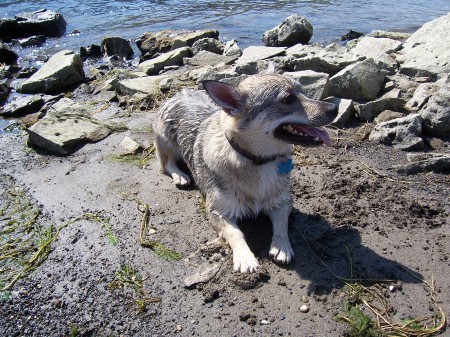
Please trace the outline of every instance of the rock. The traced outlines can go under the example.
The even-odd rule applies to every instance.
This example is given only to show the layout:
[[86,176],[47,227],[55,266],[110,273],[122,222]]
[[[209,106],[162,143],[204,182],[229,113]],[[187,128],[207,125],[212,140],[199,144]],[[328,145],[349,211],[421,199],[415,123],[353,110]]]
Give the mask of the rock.
[[61,91],[72,85],[79,83],[85,80],[85,76],[83,68],[83,64],[79,55],[69,50],[64,50],[57,53],[53,56],[34,74],[19,87],[18,91],[22,93],[27,93],[31,94],[38,93],[47,93]]
[[194,42],[192,45],[192,48],[194,55],[203,50],[213,53],[218,54],[223,54],[225,46],[219,40],[212,38],[204,38]]
[[324,48],[316,45],[300,45],[300,44],[287,49],[286,52],[287,57],[283,60],[283,68],[287,71],[295,71],[310,70],[327,73],[332,76],[352,64],[364,60],[364,56],[357,56],[353,53],[348,52],[348,48],[333,44],[329,45]]
[[416,112],[424,107],[429,100],[429,99],[439,88],[438,84],[432,83],[421,83],[416,89],[412,98],[406,103],[405,107],[411,111]]
[[120,95],[126,95],[130,96],[137,93],[142,94],[154,96],[161,94],[160,87],[160,82],[169,76],[163,75],[158,76],[150,76],[124,80],[120,81],[116,84],[116,92]]
[[450,76],[447,76],[444,85],[430,98],[426,108],[419,111],[424,122],[424,129],[426,133],[432,136],[443,137],[450,137]]
[[241,56],[243,52],[242,51],[239,47],[236,40],[233,39],[233,40],[227,42],[224,47],[223,55],[228,56],[235,56],[239,57]]
[[99,58],[103,56],[102,48],[100,45],[92,44],[86,47],[80,47],[80,56],[82,59],[89,58]]
[[329,75],[325,73],[320,73],[309,70],[293,72],[286,72],[282,74],[285,76],[291,78],[300,83],[302,92],[307,97],[318,100],[322,100],[323,98],[328,97],[329,87]]
[[142,54],[146,56],[147,58],[152,57],[158,53],[165,53],[181,47],[190,47],[197,41],[204,38],[209,38],[218,39],[220,33],[216,30],[198,30],[194,31],[180,30],[166,30],[156,33],[156,34],[148,32],[139,37],[136,44]]
[[280,47],[282,46],[289,47],[299,43],[303,44],[307,44],[311,38],[313,34],[313,26],[303,17],[295,14],[290,16],[277,26],[272,29],[265,32],[262,37],[262,41],[265,46],[276,47]]
[[286,49],[285,47],[271,47],[255,46],[251,46],[244,49],[242,56],[237,60],[237,63],[240,64],[251,62],[257,62],[255,61],[271,58],[275,56],[280,55],[284,53]]
[[228,56],[220,55],[204,50],[202,50],[195,55],[191,58],[186,61],[186,64],[194,66],[202,66],[200,67],[210,66],[214,67],[222,63],[229,64],[236,60],[238,56]]
[[397,111],[401,109],[405,104],[405,100],[401,98],[391,97],[382,97],[376,100],[363,104],[356,103],[355,106],[356,114],[361,121],[366,122],[372,122],[382,111],[387,110],[392,110]]
[[393,56],[389,55],[397,51],[402,47],[402,43],[398,41],[390,39],[384,38],[366,37],[362,37],[358,42],[355,47],[351,51],[356,55],[363,56],[366,58],[373,58],[377,62],[381,62],[384,66],[384,68],[388,70],[393,74],[396,67],[397,67],[397,63]]
[[257,60],[259,61],[254,61],[246,63],[237,63],[234,69],[235,72],[240,75],[244,74],[248,75],[252,75],[266,72],[269,66],[270,61],[262,60]]
[[198,73],[197,84],[199,84],[199,88],[204,88],[201,84],[203,81],[208,80],[221,81],[229,84],[237,82],[241,82],[239,81],[248,76],[246,75],[240,75],[235,72],[231,69],[220,71],[213,69],[209,69],[204,72],[199,74]]
[[409,162],[408,164],[400,165],[394,165],[393,167],[397,172],[405,174],[414,174],[422,172],[432,172],[444,174],[450,174],[450,154],[446,153],[420,153],[418,154],[408,153],[407,158]]
[[309,307],[306,305],[302,305],[300,308],[300,312],[304,313],[308,313],[309,311]]
[[36,123],[42,118],[44,117],[45,113],[41,111],[38,112],[30,114],[28,114],[22,118],[21,119],[21,123],[24,127],[28,128],[35,124]]
[[94,89],[93,94],[96,94],[102,91],[115,91],[118,80],[117,78],[113,78],[107,80],[102,83],[101,83]]
[[394,119],[405,117],[406,116],[402,113],[390,110],[383,110],[374,120],[375,124],[380,124],[378,123],[386,122],[390,121]]
[[139,151],[143,149],[143,146],[128,136],[123,139],[119,145],[119,147],[115,152],[116,155],[130,155],[135,154]]
[[0,63],[11,65],[16,64],[17,62],[18,56],[10,47],[5,44],[0,40]]
[[219,264],[213,264],[212,266],[208,266],[205,268],[204,266],[199,268],[199,270],[195,273],[186,277],[184,281],[184,287],[187,288],[191,288],[197,284],[202,283],[206,283],[216,276],[220,269],[221,265]]
[[69,98],[63,97],[51,106],[48,110],[49,113],[62,115],[73,114],[89,116],[92,114],[92,105],[86,103],[84,104],[80,102],[76,102]]
[[378,30],[373,30],[372,32],[367,35],[367,36],[371,37],[380,38],[386,38],[394,40],[403,41],[409,38],[411,35],[410,33],[398,32],[393,32]]
[[28,114],[31,114],[37,112],[44,106],[45,102],[43,98],[39,95],[35,95],[33,96],[19,96],[15,97],[11,102],[0,109],[0,116],[11,117],[22,117]]
[[0,105],[2,105],[6,100],[12,88],[6,83],[0,83]]
[[368,139],[372,141],[377,141],[387,145],[391,145],[402,150],[409,151],[420,150],[425,147],[424,141],[421,137],[422,131],[422,118],[417,114],[412,114],[408,116],[377,124],[370,134]]
[[354,104],[352,100],[344,99],[333,97],[325,99],[325,101],[335,104],[338,108],[338,113],[336,117],[331,124],[332,125],[341,128],[345,127],[351,119],[355,114]]
[[340,37],[340,41],[348,41],[352,40],[357,39],[363,36],[365,34],[351,30],[349,30],[349,32],[344,35]]
[[38,36],[34,36],[27,38],[18,40],[17,43],[20,47],[24,48],[33,47],[37,47],[41,46],[45,43],[47,39],[46,36],[42,35],[36,35]]
[[445,76],[450,70],[450,34],[447,33],[450,31],[450,13],[425,24],[410,37],[405,42],[397,60],[401,63],[400,72],[412,77],[417,76],[429,76],[435,79]]
[[120,37],[104,37],[101,42],[101,46],[103,53],[105,57],[110,57],[116,55],[121,58],[126,59],[131,59],[133,55],[133,51],[128,40],[124,39]]
[[171,78],[166,78],[160,81],[159,87],[161,92],[167,92],[171,90],[173,82],[173,79]]
[[15,16],[15,19],[4,19],[0,20],[0,39],[9,42],[15,38],[24,38],[37,35],[42,35],[48,37],[58,37],[63,35],[66,30],[66,21],[62,15],[51,10],[42,9],[37,11],[23,13]]
[[75,146],[88,142],[96,142],[105,138],[111,133],[111,129],[107,126],[98,120],[81,115],[73,114],[68,114],[64,115],[49,113],[27,130],[29,137],[29,144],[49,151],[61,155],[67,155],[71,153],[75,150]]
[[165,66],[177,65],[181,65],[183,62],[183,58],[191,56],[191,49],[188,47],[182,47],[184,48],[179,48],[169,52],[163,54],[153,59],[144,62],[138,65],[138,70],[144,72],[148,75],[154,75],[159,74],[160,71],[164,69]]
[[378,93],[387,74],[373,59],[366,59],[366,60],[358,62],[347,67],[332,77],[330,79],[330,94],[337,97],[358,100],[372,100],[376,98]]

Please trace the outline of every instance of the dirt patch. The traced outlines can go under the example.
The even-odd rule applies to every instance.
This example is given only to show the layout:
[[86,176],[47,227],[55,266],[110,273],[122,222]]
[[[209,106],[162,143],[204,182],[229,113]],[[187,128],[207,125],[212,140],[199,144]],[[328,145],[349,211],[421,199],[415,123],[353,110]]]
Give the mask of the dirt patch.
[[[0,336],[220,336],[224,335],[247,336],[251,334],[273,336],[343,336],[347,326],[334,318],[346,314],[342,304],[353,298],[347,286],[356,282],[368,287],[377,286],[392,308],[391,318],[398,321],[414,317],[439,315],[438,305],[448,314],[450,293],[449,184],[448,176],[433,174],[406,176],[395,173],[391,166],[406,162],[406,153],[358,139],[360,130],[355,129],[356,141],[338,143],[332,148],[296,149],[296,166],[292,173],[292,193],[294,197],[294,209],[290,217],[290,239],[296,256],[290,266],[277,266],[268,256],[271,234],[271,224],[265,216],[240,223],[262,266],[258,273],[245,276],[232,272],[232,255],[226,245],[208,243],[217,237],[206,221],[197,190],[176,190],[167,176],[161,174],[155,158],[147,158],[144,165],[110,160],[115,148],[126,135],[138,135],[151,143],[151,133],[142,131],[115,133],[99,143],[86,145],[69,157],[56,157],[27,150],[25,135],[4,134],[0,138],[0,154],[1,196],[13,186],[20,186],[32,205],[41,211],[38,220],[43,226],[58,226],[87,213],[103,215],[100,222],[88,217],[82,217],[60,230],[47,259],[25,278],[19,279],[12,288],[3,293],[0,305]],[[140,246],[140,222],[143,215],[135,200],[140,200],[148,205],[148,217],[152,230],[146,234],[146,240],[155,241],[182,256],[180,260],[165,258],[152,249]],[[206,282],[185,288],[185,277],[215,265],[219,266]],[[132,121],[136,125],[149,125],[153,113],[134,113]],[[434,284],[434,302],[424,281]],[[363,313],[375,319],[373,313],[362,304]],[[119,283],[124,270],[129,272],[125,282]]]

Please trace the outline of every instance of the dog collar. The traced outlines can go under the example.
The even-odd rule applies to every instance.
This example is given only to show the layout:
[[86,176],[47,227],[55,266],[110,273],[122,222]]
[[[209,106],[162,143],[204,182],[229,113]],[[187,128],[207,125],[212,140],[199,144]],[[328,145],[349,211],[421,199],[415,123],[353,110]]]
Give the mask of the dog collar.
[[237,152],[246,158],[252,161],[254,165],[262,165],[270,162],[276,159],[278,155],[274,155],[269,157],[262,157],[255,155],[239,146],[232,138],[228,138],[228,136],[226,136],[227,139],[231,147]]

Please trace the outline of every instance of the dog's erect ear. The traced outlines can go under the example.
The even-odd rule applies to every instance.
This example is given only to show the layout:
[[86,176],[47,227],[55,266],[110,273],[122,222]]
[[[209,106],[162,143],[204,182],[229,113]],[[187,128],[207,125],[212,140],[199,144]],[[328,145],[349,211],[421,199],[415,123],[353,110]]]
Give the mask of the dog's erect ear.
[[242,109],[244,105],[244,101],[239,92],[233,87],[225,83],[217,81],[208,80],[202,82],[203,86],[208,94],[216,104],[217,104],[227,113],[232,116],[236,115]]

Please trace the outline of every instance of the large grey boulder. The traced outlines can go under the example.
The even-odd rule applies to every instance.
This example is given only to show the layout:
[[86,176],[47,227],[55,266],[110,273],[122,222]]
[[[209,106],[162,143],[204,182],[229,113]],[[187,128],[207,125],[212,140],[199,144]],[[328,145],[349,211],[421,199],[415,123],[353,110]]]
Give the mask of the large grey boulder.
[[61,155],[67,155],[71,153],[76,149],[75,146],[83,144],[87,142],[96,142],[105,138],[113,131],[99,120],[82,115],[72,114],[55,114],[49,113],[42,119],[26,130],[29,136],[29,144],[49,151]]
[[383,65],[384,68],[388,70],[391,74],[394,73],[397,66],[397,63],[395,59],[391,54],[397,51],[401,48],[402,44],[401,42],[391,39],[386,38],[364,37],[359,39],[355,47],[351,50],[355,55],[362,56],[366,58],[372,58]]
[[267,31],[263,34],[262,39],[263,44],[267,46],[278,47],[282,46],[289,47],[299,43],[303,44],[307,44],[311,38],[313,34],[313,29],[312,25],[308,22],[306,18],[295,14],[290,16],[277,26],[272,29]]
[[133,55],[133,51],[128,40],[120,37],[104,37],[101,42],[101,46],[103,53],[106,57],[115,55],[121,58],[127,59],[131,59]]
[[325,73],[321,73],[310,70],[304,70],[306,71],[290,72],[286,72],[282,74],[300,83],[301,87],[302,93],[306,96],[313,99],[321,100],[326,97],[328,97],[329,89],[329,75]]
[[64,50],[57,53],[48,60],[40,69],[21,85],[18,89],[19,92],[31,94],[40,93],[48,93],[60,91],[75,84],[85,81],[85,76],[83,68],[83,64],[79,55],[70,50]]
[[424,120],[424,126],[425,132],[433,136],[441,136],[450,137],[450,79],[448,76],[443,86],[430,99],[427,105],[427,107],[419,112]]
[[410,37],[406,40],[400,53],[401,54],[397,59],[401,64],[400,72],[412,77],[417,76],[429,76],[437,78],[443,77],[450,72],[450,33],[450,12],[448,14],[425,24]]
[[37,112],[44,106],[45,100],[39,95],[35,95],[31,96],[18,96],[12,99],[11,102],[0,108],[0,116],[11,117],[20,117]]
[[192,49],[194,54],[196,54],[200,52],[201,51],[206,51],[217,54],[223,54],[225,47],[223,43],[216,39],[212,38],[202,38],[202,39],[195,41],[192,45]]
[[167,66],[179,65],[183,64],[183,58],[191,56],[191,48],[187,47],[182,47],[169,52],[163,54],[155,58],[145,61],[138,65],[138,70],[144,72],[148,75],[156,75]]
[[65,32],[67,23],[62,15],[51,10],[43,9],[36,11],[23,13],[16,15],[14,19],[0,19],[0,39],[9,42],[15,38],[24,38],[37,35],[41,35],[49,37],[57,37],[62,36]]
[[330,91],[331,95],[342,98],[366,101],[372,100],[376,98],[384,80],[387,74],[373,59],[366,59],[366,60],[358,62],[347,67],[332,77],[330,79]]
[[330,44],[324,48],[317,45],[303,45],[299,44],[285,50],[287,56],[281,60],[284,69],[288,71],[295,71],[310,70],[327,73],[332,76],[352,64],[365,59],[365,56],[358,56],[351,52],[345,47],[335,44]]
[[255,46],[251,46],[244,49],[241,57],[237,61],[238,64],[253,62],[270,58],[280,55],[284,53],[286,49],[285,47],[273,47]]
[[136,40],[136,44],[143,56],[147,59],[152,57],[159,53],[164,53],[183,47],[190,47],[197,41],[201,39],[208,38],[218,39],[220,33],[216,30],[197,30],[193,31],[183,30],[166,30],[155,33],[147,32]]
[[372,141],[377,141],[387,145],[391,145],[402,150],[409,151],[419,150],[424,148],[424,142],[421,137],[422,133],[422,118],[417,114],[413,114],[408,116],[377,124],[370,134],[368,139]]

